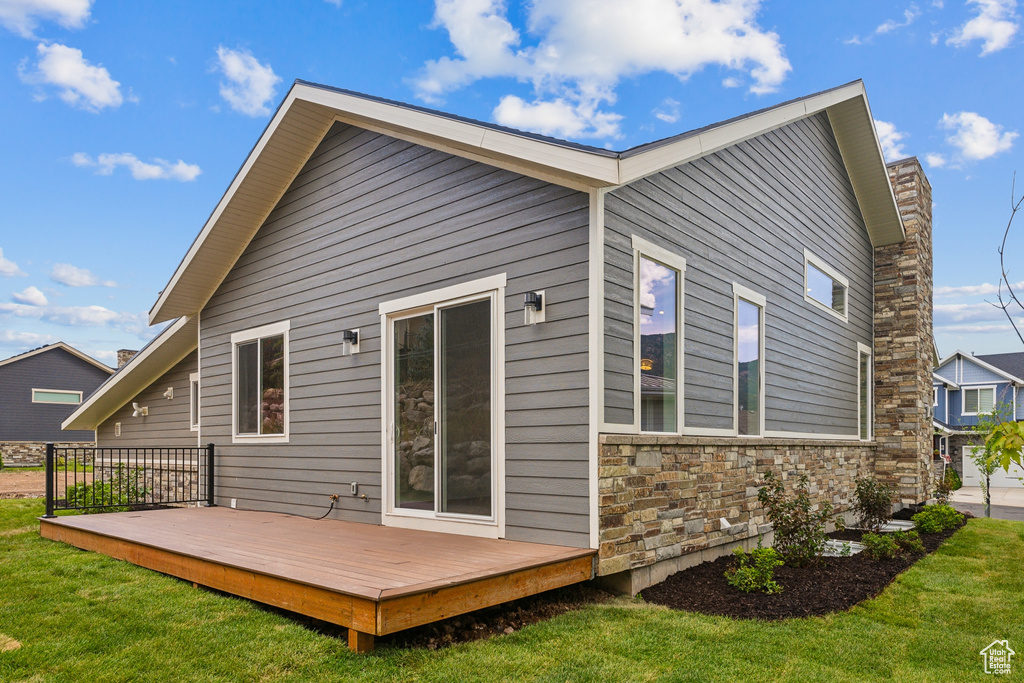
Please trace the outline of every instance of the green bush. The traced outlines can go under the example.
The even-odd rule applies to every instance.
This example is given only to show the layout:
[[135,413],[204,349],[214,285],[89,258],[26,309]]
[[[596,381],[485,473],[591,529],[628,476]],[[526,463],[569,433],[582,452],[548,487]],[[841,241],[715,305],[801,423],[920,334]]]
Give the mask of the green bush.
[[90,484],[84,483],[68,487],[65,496],[68,508],[81,508],[85,514],[101,512],[123,512],[145,502],[150,490],[139,482],[145,480],[145,470],[141,468],[129,469],[120,464],[111,471],[111,476],[105,480],[97,480]]
[[962,480],[956,470],[951,467],[946,467],[944,478],[947,481],[950,491],[955,491],[962,488]]
[[892,502],[896,492],[895,486],[881,482],[873,477],[856,478],[855,501],[851,509],[858,517],[860,526],[871,531],[877,531],[891,519],[892,507]]
[[899,553],[900,547],[891,535],[868,532],[863,535],[861,541],[865,546],[864,552],[874,559],[881,560],[891,559]]
[[893,539],[902,551],[914,554],[924,554],[926,550],[917,531],[911,530],[909,531],[899,531],[893,534]]
[[825,526],[832,516],[834,509],[830,502],[822,502],[819,507],[814,504],[808,492],[809,482],[807,475],[800,476],[792,498],[787,496],[783,482],[773,471],[765,474],[763,487],[759,489],[758,498],[765,511],[767,519],[773,524],[775,549],[780,553],[787,564],[799,566],[818,561],[827,540]]
[[912,517],[917,529],[922,533],[938,533],[956,528],[963,524],[964,516],[948,505],[931,505],[924,508]]
[[757,592],[769,594],[780,593],[783,587],[774,580],[774,572],[777,567],[784,564],[780,554],[773,548],[763,548],[759,542],[757,548],[748,553],[738,547],[733,553],[739,565],[728,569],[725,573],[726,581],[732,586],[744,592]]

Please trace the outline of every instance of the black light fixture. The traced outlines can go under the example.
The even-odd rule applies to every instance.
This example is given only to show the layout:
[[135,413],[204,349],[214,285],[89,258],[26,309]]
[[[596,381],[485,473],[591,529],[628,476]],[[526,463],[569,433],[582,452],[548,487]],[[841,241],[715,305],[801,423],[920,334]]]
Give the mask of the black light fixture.
[[357,328],[352,330],[344,330],[342,336],[342,355],[347,356],[359,352],[359,332]]
[[534,291],[525,293],[524,302],[524,319],[526,325],[533,325],[544,321],[544,291]]

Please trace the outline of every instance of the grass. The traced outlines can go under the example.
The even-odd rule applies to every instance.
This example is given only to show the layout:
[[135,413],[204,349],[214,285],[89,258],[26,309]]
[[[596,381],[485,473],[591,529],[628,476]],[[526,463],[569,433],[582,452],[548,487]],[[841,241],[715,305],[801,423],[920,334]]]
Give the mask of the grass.
[[1019,570],[1024,553],[1024,523],[977,519],[905,574],[880,596],[845,614],[764,624],[676,612],[625,598],[565,615],[506,636],[438,651],[381,649],[371,655],[352,656],[341,641],[311,631],[245,601],[193,589],[189,584],[130,565],[39,538],[35,518],[43,512],[38,500],[0,501],[0,642],[19,641],[19,649],[0,648],[0,680],[5,681],[323,681],[792,681],[985,680],[978,651],[995,639],[1007,639],[1016,651],[1024,644],[1024,573]]

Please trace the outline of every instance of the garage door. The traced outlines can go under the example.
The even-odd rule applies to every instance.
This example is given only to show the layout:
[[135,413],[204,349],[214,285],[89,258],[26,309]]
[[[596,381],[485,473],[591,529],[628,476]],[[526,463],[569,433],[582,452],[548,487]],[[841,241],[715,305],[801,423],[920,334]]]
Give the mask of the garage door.
[[[1011,465],[1010,472],[1005,471],[1002,467],[997,467],[991,476],[991,484],[992,488],[1003,487],[1013,487],[1020,488],[1024,486],[1018,478],[1024,476],[1024,472],[1016,465]],[[963,486],[981,486],[981,476],[978,467],[971,458],[972,446],[963,446]]]

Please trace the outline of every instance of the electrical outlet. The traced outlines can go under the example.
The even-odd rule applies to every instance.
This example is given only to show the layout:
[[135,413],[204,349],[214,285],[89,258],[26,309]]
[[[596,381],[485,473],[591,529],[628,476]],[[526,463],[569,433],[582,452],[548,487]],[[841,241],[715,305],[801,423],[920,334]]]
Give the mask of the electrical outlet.
[[351,495],[354,496],[358,495],[358,482],[353,481],[352,483],[351,481],[350,487]]
[[230,507],[233,509],[237,507],[237,499],[232,498],[230,501]]

